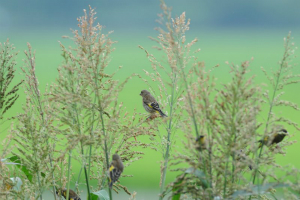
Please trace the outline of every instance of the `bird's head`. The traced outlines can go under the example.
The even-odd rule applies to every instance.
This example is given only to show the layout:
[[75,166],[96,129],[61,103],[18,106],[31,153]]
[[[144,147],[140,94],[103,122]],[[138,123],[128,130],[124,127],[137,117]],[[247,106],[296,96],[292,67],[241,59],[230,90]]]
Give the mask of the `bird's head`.
[[114,154],[112,158],[114,160],[119,160],[120,158],[121,157],[117,154]]
[[279,130],[278,134],[287,135],[288,135],[288,131],[285,129],[280,129],[280,132]]
[[203,142],[205,138],[205,136],[204,135],[200,135],[196,140],[196,142],[200,142],[198,141]]
[[150,94],[150,92],[146,90],[142,90],[140,94],[140,96],[144,96],[148,94]]

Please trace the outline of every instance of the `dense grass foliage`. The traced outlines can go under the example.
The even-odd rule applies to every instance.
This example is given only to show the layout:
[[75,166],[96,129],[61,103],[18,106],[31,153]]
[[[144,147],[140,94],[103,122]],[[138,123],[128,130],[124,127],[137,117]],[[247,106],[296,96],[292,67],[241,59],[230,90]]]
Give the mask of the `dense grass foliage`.
[[[156,46],[151,50],[148,43],[136,46],[137,51],[129,61],[131,49],[128,40],[123,47],[111,39],[111,32],[104,34],[102,25],[96,23],[96,14],[94,9],[84,10],[84,15],[78,19],[78,30],[72,31],[73,35],[60,43],[59,63],[48,77],[40,67],[49,55],[40,60],[28,42],[22,69],[22,82],[15,79],[15,60],[18,55],[8,41],[0,45],[1,89],[1,123],[9,128],[1,149],[0,196],[7,199],[61,199],[71,197],[85,199],[119,199],[118,193],[125,192],[129,199],[140,199],[135,191],[140,186],[159,187],[158,199],[191,199],[270,198],[278,196],[277,188],[284,188],[285,198],[296,199],[299,194],[299,180],[292,175],[299,173],[298,169],[287,165],[276,158],[280,156],[292,157],[293,153],[286,151],[295,147],[295,130],[299,130],[296,116],[299,100],[291,96],[300,81],[294,61],[296,48],[290,33],[284,39],[284,47],[273,45],[280,49],[263,64],[275,63],[280,60],[279,65],[258,69],[253,58],[245,61],[237,52],[234,61],[238,60],[239,64],[229,62],[215,51],[211,51],[211,56],[204,57],[198,46],[198,38],[193,38],[188,34],[190,23],[185,12],[178,17],[172,17],[171,9],[161,0],[162,14],[159,14],[160,27],[156,28],[158,35],[150,39]],[[145,89],[151,92],[157,104],[167,117],[162,117],[158,114],[148,114],[143,108],[140,93]],[[119,180],[109,187],[114,167],[112,161],[113,154],[119,154],[125,168]],[[132,67],[120,66],[133,60],[137,64]],[[13,111],[13,105],[19,110],[16,115],[8,113]],[[217,48],[227,47],[221,43],[212,45]],[[115,47],[121,47],[122,53],[115,53]],[[45,191],[51,191],[52,196],[45,197]],[[20,93],[19,88],[22,83],[24,94]],[[267,53],[262,50],[254,53],[263,54]],[[204,62],[202,58],[207,58],[209,62]],[[227,64],[218,63],[219,59]]]

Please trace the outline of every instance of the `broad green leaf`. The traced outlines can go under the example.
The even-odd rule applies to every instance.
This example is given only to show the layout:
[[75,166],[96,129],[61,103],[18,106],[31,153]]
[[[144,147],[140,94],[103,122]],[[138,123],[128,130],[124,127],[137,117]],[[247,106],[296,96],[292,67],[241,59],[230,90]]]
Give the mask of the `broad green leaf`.
[[107,190],[99,190],[101,191],[93,192],[91,194],[91,200],[109,200],[109,196],[107,192],[105,191]]
[[260,194],[268,193],[270,189],[274,188],[285,187],[289,187],[289,185],[288,184],[280,183],[268,183],[266,184],[257,186],[257,185],[250,187],[249,190],[239,190],[233,193],[233,196],[232,194],[231,198],[235,198],[243,196],[257,195]]
[[30,169],[29,171],[26,166],[22,165],[21,161],[19,157],[15,155],[15,156],[10,157],[9,160],[10,160],[15,163],[18,163],[18,165],[16,165],[26,176],[31,183],[32,183],[32,178],[33,176],[31,172],[30,173]]
[[[11,160],[26,176],[31,183],[32,183],[33,173],[25,166],[21,163],[21,159],[16,155],[9,158],[9,160]],[[44,177],[45,177],[45,173],[41,172],[41,176]]]
[[204,188],[208,188],[208,184],[206,180],[206,177],[203,171],[196,169],[192,167],[190,168],[189,168],[184,172],[187,174],[192,174],[199,178],[200,182],[201,180],[202,185]]

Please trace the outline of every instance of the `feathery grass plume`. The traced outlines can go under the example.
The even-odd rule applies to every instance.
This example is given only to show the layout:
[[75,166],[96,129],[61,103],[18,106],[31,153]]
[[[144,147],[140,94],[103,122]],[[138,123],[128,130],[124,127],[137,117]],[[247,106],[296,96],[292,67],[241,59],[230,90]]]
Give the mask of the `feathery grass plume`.
[[[147,147],[148,145],[137,140],[137,137],[143,135],[154,135],[150,128],[137,126],[134,124],[136,120],[136,112],[131,116],[126,112],[122,102],[119,102],[118,97],[124,86],[131,77],[126,78],[123,82],[113,78],[116,72],[108,74],[110,58],[110,54],[114,51],[113,44],[116,43],[109,38],[110,33],[106,34],[102,34],[102,27],[99,23],[95,25],[96,13],[90,6],[89,11],[84,10],[84,16],[78,18],[79,31],[77,30],[73,31],[74,37],[70,39],[74,41],[75,47],[67,49],[62,43],[61,45],[64,62],[58,69],[59,75],[55,84],[52,85],[49,95],[49,99],[57,105],[51,108],[51,112],[60,122],[60,132],[68,142],[68,146],[64,150],[61,155],[63,157],[68,152],[76,150],[72,155],[76,159],[80,161],[84,174],[89,198],[91,193],[90,179],[96,179],[98,183],[97,190],[102,190],[108,186],[108,182],[107,171],[109,167],[111,156],[115,153],[119,154],[124,163],[125,167],[122,177],[126,176],[126,167],[136,160],[140,158],[142,153],[133,149],[136,147]],[[115,182],[115,187],[122,188],[126,193],[127,188]],[[79,174],[77,180],[77,186],[80,179],[81,174]],[[111,200],[112,194],[109,188],[109,194]],[[75,153],[78,149],[79,153]]]
[[[182,114],[181,101],[181,96],[183,92],[182,83],[180,76],[180,68],[182,64],[189,61],[184,57],[189,55],[189,45],[185,46],[185,33],[189,28],[189,20],[186,20],[185,13],[184,13],[179,17],[175,19],[171,19],[171,9],[167,7],[164,1],[161,1],[161,8],[163,13],[159,15],[160,19],[158,21],[160,24],[165,25],[165,30],[161,27],[155,29],[159,32],[158,38],[150,38],[158,44],[157,50],[162,50],[166,57],[167,63],[165,64],[159,61],[151,54],[146,50],[145,51],[150,62],[151,62],[153,73],[145,72],[148,77],[153,81],[155,81],[160,92],[157,96],[154,90],[156,90],[153,86],[153,82],[149,83],[145,78],[144,80],[150,88],[151,93],[157,100],[161,106],[163,111],[168,107],[168,117],[164,119],[157,119],[152,122],[148,122],[153,126],[159,125],[161,122],[166,130],[165,134],[161,135],[161,140],[160,145],[163,155],[163,159],[161,169],[160,191],[161,193],[159,198],[162,199],[164,198],[163,192],[165,187],[165,183],[169,160],[170,159],[174,136]],[[164,71],[164,74],[159,73]]]
[[261,105],[261,89],[253,83],[254,76],[248,78],[247,75],[249,72],[249,66],[250,62],[246,61],[239,66],[233,65],[231,66],[232,80],[229,84],[224,84],[224,89],[220,90],[217,96],[219,99],[215,108],[217,117],[220,118],[217,128],[212,132],[213,137],[217,137],[220,139],[216,145],[221,147],[220,152],[224,161],[225,162],[221,165],[225,170],[216,171],[218,175],[220,172],[223,179],[221,185],[217,186],[219,197],[221,192],[220,189],[223,189],[223,198],[227,197],[240,187],[238,183],[247,182],[244,176],[243,171],[252,165],[250,160],[247,156],[256,142],[255,136],[259,125],[257,119]]
[[[294,66],[292,62],[294,57],[295,50],[297,49],[292,41],[291,34],[290,32],[284,40],[284,53],[282,59],[279,63],[279,68],[270,75],[263,67],[262,70],[269,81],[272,87],[271,91],[266,90],[263,94],[264,99],[268,105],[269,109],[267,117],[265,121],[264,133],[262,138],[269,136],[278,130],[278,124],[283,123],[292,126],[298,130],[300,130],[298,123],[293,122],[286,117],[277,117],[274,112],[274,108],[278,106],[284,106],[289,107],[297,111],[299,110],[298,105],[289,101],[281,100],[283,94],[285,86],[298,83],[300,82],[300,74],[294,74],[293,71]],[[258,176],[259,167],[265,164],[271,164],[269,159],[265,159],[267,155],[275,151],[275,153],[284,153],[283,150],[277,148],[272,151],[264,151],[264,144],[263,142],[256,155],[256,163],[257,167],[253,174],[252,181],[254,185],[256,182],[259,183]],[[282,147],[286,146],[283,143]],[[263,178],[265,173],[262,173]],[[262,183],[265,181],[262,179]]]
[[[53,156],[55,145],[55,137],[52,132],[53,126],[53,118],[47,111],[47,101],[43,101],[43,96],[40,92],[39,85],[35,72],[35,54],[28,42],[28,51],[25,51],[27,59],[22,70],[25,76],[25,82],[24,86],[26,97],[26,103],[23,107],[24,113],[17,115],[18,123],[12,131],[14,135],[14,140],[17,144],[16,151],[11,152],[16,156],[16,160],[18,160],[27,171],[25,183],[24,188],[31,191],[27,194],[32,194],[35,199],[42,199],[42,194],[44,189],[52,185],[55,193],[55,191]],[[56,199],[55,194],[53,199]]]
[[183,129],[188,140],[185,144],[185,152],[179,153],[175,156],[177,161],[173,165],[184,162],[188,163],[188,168],[177,168],[183,172],[169,187],[173,188],[172,195],[187,194],[191,197],[195,198],[200,195],[205,199],[211,199],[217,197],[227,198],[244,183],[248,182],[245,177],[245,173],[251,163],[251,159],[247,156],[251,147],[255,142],[255,134],[258,127],[256,119],[260,109],[260,89],[253,84],[253,77],[248,78],[249,62],[245,61],[240,66],[236,65],[230,66],[231,70],[232,80],[218,89],[215,87],[215,80],[202,62],[196,62],[189,74],[189,80],[194,80],[189,85],[191,101],[186,96],[185,101],[185,108],[192,117],[191,110],[190,101],[195,109],[194,115],[199,127],[199,134],[205,137],[206,148],[198,148],[198,142],[193,131],[194,127],[193,123],[187,121]]
[[[172,195],[174,199],[178,199],[182,194],[188,194],[192,199],[200,196],[206,199],[210,199],[218,197],[223,198],[232,198],[246,196],[257,198],[265,197],[265,192],[277,187],[288,187],[289,185],[285,183],[284,177],[279,177],[274,173],[276,169],[284,170],[283,167],[278,165],[275,160],[275,154],[285,154],[285,147],[294,143],[293,141],[289,142],[284,141],[280,142],[280,146],[276,144],[271,146],[261,154],[264,142],[258,150],[257,135],[261,127],[264,123],[267,129],[260,137],[270,136],[284,128],[279,122],[286,122],[298,129],[297,124],[286,119],[282,118],[275,118],[272,108],[276,105],[283,105],[282,102],[298,111],[298,107],[291,103],[279,100],[280,94],[275,96],[276,91],[284,85],[300,82],[297,79],[300,75],[291,75],[291,65],[288,64],[288,56],[292,55],[294,51],[288,44],[289,36],[284,46],[286,49],[280,70],[274,73],[275,78],[277,82],[273,80],[274,94],[268,101],[271,107],[267,121],[258,122],[258,116],[261,111],[262,102],[264,102],[263,95],[266,97],[266,93],[262,94],[261,88],[253,84],[253,77],[247,79],[248,75],[249,62],[247,61],[240,66],[231,65],[232,81],[223,85],[223,89],[216,89],[213,81],[211,82],[210,74],[206,71],[203,63],[197,63],[193,65],[198,67],[191,70],[187,80],[198,80],[188,84],[190,91],[193,91],[190,102],[188,96],[184,99],[186,103],[185,108],[192,117],[192,106],[188,106],[191,102],[195,110],[196,121],[199,123],[199,133],[206,138],[206,148],[199,148],[198,141],[192,133],[193,125],[185,121],[183,129],[188,140],[185,144],[185,151],[174,156],[178,161],[171,164],[174,165],[185,162],[188,163],[190,168],[176,168],[183,172],[175,181],[168,186],[167,192],[172,191]],[[251,171],[251,182],[246,178],[248,168],[256,170]],[[260,178],[261,182],[257,185],[254,185],[255,177]],[[218,91],[215,96],[214,90]],[[275,196],[275,189],[272,195]],[[268,77],[271,80],[275,79]]]
[[19,52],[14,52],[15,47],[9,43],[9,39],[7,39],[7,41],[2,44],[1,42],[0,45],[0,118],[2,121],[4,113],[6,113],[8,109],[10,109],[16,101],[17,100],[19,96],[17,93],[19,89],[19,87],[22,83],[24,81],[21,81],[16,84],[11,88],[10,87],[11,84],[15,76],[15,71],[14,66],[15,68],[16,63],[15,59],[18,53]]
[[49,165],[47,169],[51,172],[52,181],[52,185],[54,197],[56,200],[55,191],[55,183],[54,170],[53,157],[55,145],[56,138],[53,131],[53,123],[54,119],[50,115],[48,112],[50,105],[46,98],[44,99],[43,95],[40,93],[39,86],[39,82],[36,76],[35,69],[35,54],[32,50],[31,46],[28,42],[28,53],[26,50],[25,52],[27,59],[25,62],[25,68],[21,68],[25,76],[25,80],[26,84],[24,85],[25,89],[25,93],[29,98],[30,104],[34,106],[36,110],[34,114],[38,116],[41,128],[40,132],[44,135],[46,143],[46,147],[48,150],[48,157]]
[[[4,44],[0,43],[0,124],[3,125],[4,121],[3,116],[15,103],[19,96],[17,93],[21,84],[22,84],[23,80],[22,80],[16,84],[11,88],[11,84],[13,83],[15,76],[15,68],[16,62],[15,60],[18,53],[14,51],[15,47],[10,43],[8,38]],[[14,147],[10,145],[13,137],[10,133],[1,143],[2,145],[2,150],[0,158],[1,158],[0,163],[0,197],[3,198],[16,197],[17,195],[15,191],[11,189],[13,185],[11,179],[10,180],[12,174],[10,168],[6,166],[6,162],[1,162],[2,159],[4,161],[11,152]]]

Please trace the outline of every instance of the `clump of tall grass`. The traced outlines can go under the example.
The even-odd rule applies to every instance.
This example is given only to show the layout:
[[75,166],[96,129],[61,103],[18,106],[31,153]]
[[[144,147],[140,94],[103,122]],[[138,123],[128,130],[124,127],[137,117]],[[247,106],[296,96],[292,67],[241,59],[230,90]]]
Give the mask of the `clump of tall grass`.
[[[283,86],[299,82],[299,75],[292,75],[291,57],[294,53],[289,35],[285,40],[285,52],[278,71],[271,75],[267,75],[273,87],[272,97],[266,99],[270,109],[266,120],[261,120],[262,107],[268,94],[261,86],[254,83],[254,76],[250,76],[250,61],[244,62],[240,65],[229,65],[232,80],[220,87],[216,85],[216,80],[212,75],[211,71],[218,68],[207,69],[204,63],[197,60],[197,56],[191,53],[191,48],[198,40],[193,39],[190,43],[186,43],[185,33],[189,28],[190,20],[186,21],[184,12],[179,18],[171,19],[171,11],[162,0],[161,2],[163,12],[162,17],[167,20],[162,23],[166,27],[166,31],[159,28],[160,33],[157,41],[167,57],[169,65],[173,66],[171,74],[176,74],[176,88],[184,92],[180,94],[183,100],[180,110],[185,109],[189,117],[181,116],[180,121],[181,129],[185,134],[187,140],[184,144],[184,150],[174,155],[175,160],[171,165],[181,164],[181,167],[173,167],[174,170],[183,171],[179,177],[164,190],[162,185],[160,198],[170,192],[173,199],[178,199],[184,194],[191,198],[196,198],[200,196],[205,199],[222,198],[231,198],[242,196],[258,197],[271,188],[282,187],[288,187],[276,176],[274,167],[283,168],[275,162],[275,155],[286,152],[284,147],[293,143],[284,141],[277,145],[269,145],[268,149],[263,151],[264,143],[260,146],[257,141],[267,136],[271,136],[284,128],[283,123],[299,128],[297,124],[283,117],[275,117],[273,106],[288,106],[298,110],[298,106],[290,102],[278,99],[283,95],[277,93]],[[165,68],[146,50],[147,55],[151,62],[155,73],[147,73],[154,80],[158,80],[160,86],[165,80],[157,78],[160,74],[159,66],[164,72]],[[162,175],[163,179],[167,171],[163,171]],[[182,163],[186,163],[186,167],[182,167]],[[257,177],[262,181],[257,183]],[[168,142],[164,147],[168,149]]]
[[[172,23],[172,19],[169,10],[162,0],[161,2],[161,6],[163,13],[159,15],[158,23],[166,25],[165,29],[160,27],[156,28],[159,34],[158,38],[150,38],[157,43],[156,49],[160,50],[167,56],[166,61],[161,62],[152,54],[145,50],[148,60],[150,61],[153,72],[149,72],[144,70],[146,75],[151,80],[157,82],[159,93],[156,93],[157,89],[152,86],[152,81],[150,84],[147,79],[143,79],[149,87],[151,92],[159,103],[162,110],[167,110],[168,117],[164,119],[156,119],[149,123],[149,126],[157,127],[158,133],[160,140],[157,144],[160,148],[163,158],[161,163],[160,195],[159,200],[164,198],[163,190],[164,192],[166,178],[173,145],[174,145],[175,135],[180,123],[182,114],[182,95],[183,91],[182,82],[180,78],[180,67],[185,60],[180,59],[185,50],[186,50],[183,44],[185,43],[185,38],[184,34],[189,28],[189,20],[185,25],[185,14],[182,15]],[[161,123],[164,128],[163,132],[159,127]],[[140,46],[140,48],[144,50],[144,48]]]
[[[113,69],[110,63],[114,42],[110,38],[111,32],[104,35],[101,24],[95,24],[96,12],[90,7],[78,21],[79,30],[73,31],[73,37],[67,37],[74,42],[72,47],[67,48],[61,43],[63,62],[58,69],[58,78],[47,90],[45,94],[41,94],[36,73],[35,55],[29,43],[24,67],[22,69],[25,79],[24,90],[26,98],[22,113],[16,117],[17,123],[12,125],[11,134],[4,143],[2,158],[12,154],[10,160],[14,162],[13,170],[9,169],[1,158],[0,165],[0,194],[6,198],[43,199],[43,192],[50,189],[57,200],[56,190],[66,189],[66,200],[72,187],[80,196],[80,185],[84,185],[88,194],[87,199],[96,199],[102,197],[113,200],[113,190],[117,193],[122,190],[131,195],[130,199],[136,199],[136,193],[132,193],[120,181],[116,182],[111,190],[108,186],[109,180],[108,170],[112,155],[116,153],[120,155],[125,167],[122,178],[131,176],[126,173],[126,168],[141,157],[143,153],[134,148],[147,148],[151,145],[140,141],[138,137],[158,135],[160,140],[154,147],[160,150],[163,156],[161,163],[160,200],[170,195],[173,200],[184,198],[203,199],[266,198],[270,195],[276,198],[276,187],[289,187],[299,195],[299,181],[285,183],[285,177],[299,173],[297,169],[285,169],[286,176],[278,177],[275,170],[284,168],[276,163],[275,156],[286,153],[286,146],[293,144],[289,134],[283,142],[271,145],[264,140],[281,130],[292,126],[299,130],[298,125],[287,118],[275,115],[274,106],[287,106],[299,111],[297,104],[281,99],[285,86],[300,82],[299,75],[292,74],[293,67],[291,63],[295,49],[289,34],[284,41],[285,51],[278,70],[271,74],[263,69],[272,87],[271,92],[256,84],[250,70],[251,61],[244,61],[240,65],[228,64],[232,80],[220,85],[212,72],[216,67],[208,69],[203,62],[198,61],[196,54],[200,51],[191,52],[198,39],[187,42],[186,33],[189,29],[190,20],[186,20],[185,13],[172,20],[171,9],[161,0],[162,13],[159,22],[166,28],[157,28],[160,36],[151,39],[158,43],[157,48],[166,55],[167,62],[161,62],[145,49],[147,57],[151,63],[152,72],[144,71],[148,78],[154,82],[144,79],[162,109],[168,116],[164,118],[149,117],[145,120],[135,111],[129,114],[119,97],[126,84],[132,76],[128,77],[122,82],[116,79],[115,74],[122,68]],[[14,49],[7,43],[1,45],[0,103],[0,120],[15,102],[18,97],[17,92],[21,82],[16,84],[12,89],[8,89],[14,77],[15,53],[10,52]],[[183,143],[184,148],[173,151],[177,129],[183,133],[186,139]],[[166,186],[167,173],[171,170],[177,171],[180,175],[173,182]],[[20,191],[12,189],[18,177],[24,182]],[[81,167],[74,184],[71,180],[78,162]],[[267,117],[260,118],[266,102],[268,106]],[[287,191],[287,197],[294,199],[295,195]],[[16,141],[14,146],[9,146],[12,140]],[[92,181],[97,182],[95,186],[90,185]],[[157,87],[151,83],[157,83]]]
[[[125,168],[133,162],[141,158],[142,152],[134,150],[135,147],[147,147],[147,144],[137,140],[136,138],[142,135],[152,135],[151,128],[135,126],[135,121],[137,121],[137,113],[135,112],[130,116],[119,99],[119,95],[125,85],[131,77],[127,78],[122,82],[114,78],[115,73],[109,73],[111,54],[114,51],[113,44],[116,43],[109,38],[110,33],[106,34],[102,34],[102,27],[99,23],[95,25],[95,11],[90,7],[88,12],[84,10],[85,15],[78,19],[78,23],[79,31],[73,31],[74,36],[72,39],[76,47],[67,49],[61,42],[62,54],[65,62],[58,69],[59,75],[56,82],[51,86],[51,90],[48,95],[51,101],[54,105],[50,113],[58,119],[60,128],[56,134],[62,134],[69,145],[62,151],[62,155],[68,154],[70,158],[68,162],[71,167],[71,157],[76,151],[80,152],[76,157],[79,161],[84,174],[86,187],[90,199],[92,191],[104,190],[108,185],[108,178],[107,171],[109,167],[112,155],[118,153],[125,164]],[[117,191],[121,189],[130,194],[126,187],[117,182],[113,190]],[[90,180],[97,180],[97,185],[95,189],[90,186]],[[112,193],[109,188],[109,196],[112,200]],[[69,174],[66,181],[69,182]],[[81,173],[77,179],[80,180]],[[78,181],[76,187],[78,188]]]
[[[103,196],[113,199],[112,190],[118,192],[123,190],[130,195],[131,193],[120,181],[116,182],[111,190],[108,186],[109,178],[108,170],[112,155],[116,153],[120,155],[125,167],[122,177],[131,177],[126,172],[126,168],[135,161],[141,158],[143,153],[135,148],[146,148],[150,145],[139,140],[140,136],[147,136],[154,137],[153,128],[138,126],[141,122],[136,111],[129,115],[118,96],[131,76],[121,82],[113,76],[122,68],[120,67],[112,73],[108,68],[112,68],[109,64],[114,42],[109,37],[110,33],[103,35],[101,24],[95,24],[95,11],[90,6],[89,11],[84,10],[84,16],[78,18],[79,31],[73,31],[73,37],[74,47],[67,48],[61,43],[63,62],[58,69],[58,76],[55,82],[47,90],[45,94],[40,93],[39,83],[35,71],[35,56],[30,45],[28,43],[28,51],[24,51],[26,55],[25,65],[22,69],[26,78],[24,88],[26,96],[26,103],[23,107],[23,112],[17,116],[18,122],[12,129],[13,140],[17,143],[12,151],[14,156],[10,159],[21,165],[14,167],[20,169],[19,173],[24,183],[21,190],[17,195],[21,198],[43,199],[43,191],[51,188],[55,199],[57,198],[55,191],[60,188],[67,188],[66,198],[70,197],[68,190],[72,187],[71,178],[76,161],[80,163],[81,168],[74,186],[76,192],[80,194],[79,185],[85,185],[88,193],[88,199],[94,199]],[[97,185],[93,187],[90,184],[92,180],[97,180]],[[17,85],[10,94],[14,94],[18,87]],[[82,175],[86,181],[81,182]],[[8,101],[15,101],[15,97]]]
[[[18,91],[20,86],[23,82],[23,80],[22,80],[17,83],[13,83],[15,77],[15,73],[16,57],[18,54],[18,52],[15,52],[15,47],[11,44],[10,43],[8,38],[7,41],[2,44],[1,42],[0,45],[0,123],[3,128],[3,125],[6,120],[4,120],[4,115],[8,110],[12,108],[16,101],[19,97]],[[1,155],[1,158],[5,158],[9,153],[9,149],[8,147],[10,143],[12,137],[8,137],[7,140],[3,141],[3,151]],[[0,131],[3,132],[2,128]],[[12,86],[10,85],[15,84]]]
[[53,116],[49,114],[48,110],[49,106],[48,102],[41,93],[39,87],[39,83],[36,74],[35,54],[28,42],[28,51],[25,51],[26,58],[24,67],[22,68],[25,78],[24,90],[26,97],[26,102],[23,106],[23,113],[17,116],[18,122],[12,132],[14,136],[14,140],[16,143],[16,149],[12,152],[15,155],[14,160],[18,161],[24,167],[28,173],[25,173],[23,177],[25,179],[24,190],[27,197],[33,197],[37,199],[42,199],[43,190],[48,187],[52,186],[55,194],[55,183],[53,159],[56,141],[57,139],[53,131],[54,127],[53,120],[54,120]]
[[[15,47],[10,43],[8,38],[5,43],[0,43],[0,116],[1,132],[5,130],[4,125],[7,120],[5,120],[4,116],[12,107],[16,102],[19,97],[18,91],[21,84],[22,84],[23,80],[19,81],[15,84],[15,75],[16,57],[19,53],[15,51]],[[14,163],[10,163],[7,157],[11,152],[13,148],[11,144],[13,139],[12,135],[9,135],[1,142],[2,150],[0,157],[1,158],[0,163],[0,194],[1,198],[8,198],[11,194],[15,196],[16,194],[11,192],[11,188],[13,188],[14,184],[12,179],[16,180],[16,173],[9,168],[8,165],[12,164]],[[8,119],[12,119],[13,117]]]
[[12,82],[15,77],[15,70],[16,60],[15,60],[18,53],[14,51],[15,47],[9,43],[9,42],[8,38],[7,41],[2,44],[0,42],[0,120],[4,119],[3,118],[3,115],[14,105],[19,96],[17,93],[19,89],[19,88],[23,81],[21,81],[17,83],[11,88],[10,87]]

